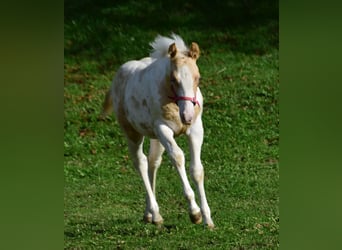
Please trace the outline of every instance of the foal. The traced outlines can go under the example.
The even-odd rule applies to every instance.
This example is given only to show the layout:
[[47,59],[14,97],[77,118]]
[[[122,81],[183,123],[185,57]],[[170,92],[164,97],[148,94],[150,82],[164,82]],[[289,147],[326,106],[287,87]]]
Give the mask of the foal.
[[[117,120],[127,139],[130,154],[135,167],[141,176],[146,190],[146,207],[144,215],[144,221],[162,225],[163,219],[159,212],[159,207],[155,197],[155,191],[156,173],[161,163],[163,151],[167,152],[182,181],[184,193],[189,205],[189,214],[192,222],[198,224],[202,222],[210,228],[214,227],[204,189],[204,174],[200,156],[203,139],[203,128],[201,119],[203,102],[203,98],[198,86],[200,75],[196,62],[200,54],[199,46],[192,42],[189,50],[180,37],[173,33],[172,38],[159,36],[150,44],[154,50],[149,57],[136,61],[129,61],[122,65],[117,72],[110,89],[107,93],[104,104],[104,114],[108,113],[113,107]],[[196,186],[200,199],[200,209],[196,202],[194,193],[190,185],[186,174],[184,154],[177,144],[174,137],[185,133],[189,143],[191,159],[190,166],[190,174]],[[150,137],[150,148],[148,158],[143,152],[143,141],[145,136]]]

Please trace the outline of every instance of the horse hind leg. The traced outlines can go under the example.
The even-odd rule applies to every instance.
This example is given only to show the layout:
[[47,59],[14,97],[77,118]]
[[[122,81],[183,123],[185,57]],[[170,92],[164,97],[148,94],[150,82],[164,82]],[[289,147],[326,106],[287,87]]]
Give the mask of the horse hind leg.
[[[148,159],[148,174],[151,187],[155,197],[156,197],[156,179],[157,171],[160,166],[162,159],[162,155],[165,149],[164,148],[159,141],[160,140],[152,139],[150,141],[150,147]],[[149,207],[147,206],[149,197],[146,194],[146,208],[144,216],[144,221],[148,223],[152,223],[152,215],[149,210]]]
[[130,153],[135,167],[139,173],[142,179],[147,193],[146,198],[146,207],[145,216],[146,212],[151,215],[151,222],[158,225],[163,223],[163,219],[159,212],[159,208],[149,179],[148,168],[148,162],[147,158],[143,152],[143,136],[138,140],[132,140],[128,139],[128,144]]

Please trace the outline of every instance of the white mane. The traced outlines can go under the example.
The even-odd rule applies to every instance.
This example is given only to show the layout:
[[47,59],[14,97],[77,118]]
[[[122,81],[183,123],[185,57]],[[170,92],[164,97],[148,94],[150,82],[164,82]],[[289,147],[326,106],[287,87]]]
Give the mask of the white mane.
[[153,49],[151,53],[150,52],[150,57],[154,58],[158,58],[165,57],[168,55],[168,51],[169,47],[172,43],[176,43],[177,50],[183,53],[187,51],[188,51],[188,49],[183,40],[181,37],[173,33],[172,35],[171,33],[171,38],[158,35],[153,42],[150,43],[150,45]]

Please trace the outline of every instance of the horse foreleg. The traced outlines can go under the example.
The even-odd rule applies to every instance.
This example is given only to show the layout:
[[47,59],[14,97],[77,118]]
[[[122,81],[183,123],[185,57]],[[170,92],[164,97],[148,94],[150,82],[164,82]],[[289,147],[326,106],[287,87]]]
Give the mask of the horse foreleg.
[[170,128],[162,124],[157,127],[158,134],[160,141],[165,148],[173,164],[177,170],[182,182],[184,194],[189,204],[189,212],[192,222],[197,224],[201,222],[201,214],[200,209],[195,200],[195,196],[194,192],[191,187],[186,174],[185,165],[184,153],[183,152],[176,143],[176,142],[173,136],[173,132]]
[[[137,142],[134,142],[128,139],[128,144],[130,153],[135,167],[139,173],[142,179],[147,193],[146,198],[146,209],[144,217],[144,221],[148,221],[150,218],[154,224],[163,224],[163,219],[159,212],[159,208],[154,194],[152,188],[149,178],[148,171],[148,163],[147,158],[143,152],[143,138]],[[146,219],[146,214],[152,216]]]
[[192,127],[188,136],[190,151],[191,158],[190,163],[190,173],[198,191],[200,198],[202,217],[203,215],[204,224],[210,228],[214,228],[214,224],[211,218],[211,214],[206,197],[205,193],[204,184],[204,172],[200,157],[201,155],[201,148],[203,141],[203,128],[201,119],[197,119],[196,123]]

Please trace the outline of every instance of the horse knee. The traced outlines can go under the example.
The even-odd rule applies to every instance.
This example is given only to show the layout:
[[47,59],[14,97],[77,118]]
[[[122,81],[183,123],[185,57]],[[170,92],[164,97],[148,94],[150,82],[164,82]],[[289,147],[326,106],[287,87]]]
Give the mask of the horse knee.
[[202,182],[204,177],[204,173],[203,168],[202,166],[198,167],[191,168],[191,176],[194,181],[198,183],[198,182]]
[[174,150],[174,152],[173,152],[171,157],[173,162],[176,167],[180,167],[184,166],[185,159],[182,150],[178,149],[179,150]]
[[141,154],[135,157],[133,157],[133,162],[135,167],[139,172],[142,171],[147,171],[148,164],[147,159],[147,157],[143,154]]
[[162,157],[161,156],[157,157],[153,156],[149,156],[148,159],[148,163],[150,167],[154,168],[158,168],[160,166],[162,159]]

